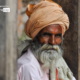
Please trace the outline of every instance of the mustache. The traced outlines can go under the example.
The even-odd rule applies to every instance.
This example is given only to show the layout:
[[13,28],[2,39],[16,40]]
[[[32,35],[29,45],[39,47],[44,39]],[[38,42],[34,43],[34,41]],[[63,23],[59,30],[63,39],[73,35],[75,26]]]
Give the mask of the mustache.
[[59,45],[55,45],[45,44],[39,49],[38,50],[37,55],[36,55],[38,60],[42,62],[44,64],[43,67],[48,67],[49,68],[50,67],[50,63],[52,63],[52,61],[57,61],[62,55],[62,51]]
[[45,44],[39,49],[40,51],[47,50],[53,50],[59,52],[59,46],[57,45],[53,45]]

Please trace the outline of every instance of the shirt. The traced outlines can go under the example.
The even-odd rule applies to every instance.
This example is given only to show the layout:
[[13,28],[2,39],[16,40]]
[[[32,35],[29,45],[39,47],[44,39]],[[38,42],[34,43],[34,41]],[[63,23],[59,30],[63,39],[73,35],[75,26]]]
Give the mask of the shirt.
[[18,67],[17,80],[49,80],[47,74],[48,70],[47,69],[43,71],[42,70],[39,63],[31,51],[30,48],[29,48],[27,52],[22,56],[18,59]]
[[[27,52],[19,58],[17,62],[18,63],[18,67],[17,71],[18,69],[17,74],[17,80],[49,80],[49,75],[48,77],[49,71],[50,70],[46,69],[42,70],[38,61],[35,57],[30,49],[30,47]],[[74,76],[73,79],[74,80],[75,80]]]

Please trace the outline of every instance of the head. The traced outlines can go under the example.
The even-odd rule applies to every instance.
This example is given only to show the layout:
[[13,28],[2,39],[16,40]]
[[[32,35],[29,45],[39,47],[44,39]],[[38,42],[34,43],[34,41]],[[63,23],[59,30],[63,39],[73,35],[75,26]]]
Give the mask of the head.
[[63,52],[62,51],[61,47],[62,37],[62,29],[60,25],[58,24],[52,24],[50,25],[49,25],[42,29],[34,39],[32,43],[31,44],[31,48],[35,56],[38,60],[39,62],[43,64],[42,67],[44,68],[45,67],[50,68],[50,63],[51,65],[53,60],[56,61],[61,57]]
[[28,36],[32,38],[33,42],[31,44],[31,48],[35,56],[38,60],[40,62],[45,65],[43,66],[46,67],[50,68],[50,66],[53,61],[57,61],[59,58],[60,57],[62,56],[62,51],[60,46],[62,41],[62,37],[67,29],[69,28],[69,20],[67,15],[58,4],[50,0],[42,0],[41,2],[35,5],[28,5],[28,7],[26,11],[26,12],[29,17],[29,18],[25,26],[25,32]]

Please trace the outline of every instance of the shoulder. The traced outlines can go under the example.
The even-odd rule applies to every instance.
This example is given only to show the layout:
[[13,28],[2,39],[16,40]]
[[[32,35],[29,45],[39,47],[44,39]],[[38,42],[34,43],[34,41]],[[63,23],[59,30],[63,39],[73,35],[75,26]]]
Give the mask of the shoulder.
[[[22,66],[24,66],[26,64],[30,64],[31,60],[32,59],[28,59],[27,53],[26,53],[20,57],[17,61],[18,69]],[[30,58],[30,57],[29,56],[29,58]]]
[[21,66],[28,65],[33,66],[35,68],[39,69],[40,68],[40,64],[39,63],[29,48],[28,51],[24,54],[17,60],[18,68],[18,70]]
[[20,80],[41,80],[41,78],[37,69],[35,68],[33,67],[35,66],[33,66],[29,64],[29,65],[26,64],[22,66],[19,68],[17,75],[19,79],[20,77]]
[[29,48],[28,47],[28,51],[23,54],[17,61],[18,69],[22,66],[26,64],[27,65],[32,64],[32,61],[34,60],[32,60],[34,56],[31,52]]
[[[17,74],[18,75],[18,78],[27,78],[25,80],[41,80],[42,72],[41,72],[40,66],[37,60],[34,56],[33,53],[30,51],[30,49],[28,49],[28,52],[26,52],[25,54],[21,56],[20,58],[18,59],[17,64],[18,64],[18,73]],[[24,79],[19,79],[19,80],[24,80]],[[32,78],[30,79],[30,78]],[[28,79],[29,78],[29,79]]]

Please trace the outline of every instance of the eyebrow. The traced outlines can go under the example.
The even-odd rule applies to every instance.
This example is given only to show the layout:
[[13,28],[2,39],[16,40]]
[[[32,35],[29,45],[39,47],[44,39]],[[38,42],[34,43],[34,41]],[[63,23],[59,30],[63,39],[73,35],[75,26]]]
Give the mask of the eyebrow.
[[48,32],[45,32],[41,35],[52,35],[52,34]]
[[[44,32],[43,35],[52,35],[52,34],[48,32]],[[61,33],[58,33],[54,35],[58,36],[61,36],[63,34]]]
[[60,33],[56,34],[54,35],[56,36],[62,36],[62,34]]
[[[52,34],[53,33],[45,32],[42,34],[40,35],[42,36],[47,35],[51,36]],[[54,35],[56,36],[60,36],[61,38],[62,34],[63,33],[58,33]]]

